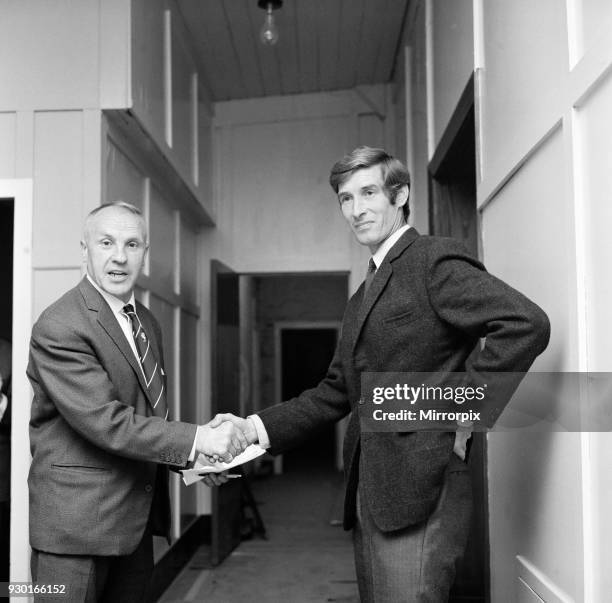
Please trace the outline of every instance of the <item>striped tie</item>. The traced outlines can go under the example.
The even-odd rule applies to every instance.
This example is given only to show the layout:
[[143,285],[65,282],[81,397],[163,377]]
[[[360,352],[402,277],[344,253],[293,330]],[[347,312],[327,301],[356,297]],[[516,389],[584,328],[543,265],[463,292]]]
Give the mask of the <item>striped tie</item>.
[[162,377],[162,369],[156,358],[148,337],[132,305],[128,304],[123,307],[123,312],[130,320],[133,336],[141,366],[153,405],[154,414],[159,417],[166,419],[168,418],[168,410],[163,378]]

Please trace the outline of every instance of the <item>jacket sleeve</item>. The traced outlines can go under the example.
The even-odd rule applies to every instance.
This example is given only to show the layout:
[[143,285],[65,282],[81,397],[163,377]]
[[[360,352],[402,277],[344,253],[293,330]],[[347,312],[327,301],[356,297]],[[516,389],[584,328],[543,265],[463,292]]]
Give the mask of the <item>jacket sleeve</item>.
[[[460,243],[444,238],[444,244],[433,245],[429,255],[428,290],[430,302],[439,317],[456,328],[474,337],[484,338],[484,344],[468,363],[466,385],[482,384],[491,379],[495,381],[493,389],[489,388],[488,399],[494,401],[491,417],[496,418],[520,382],[521,377],[530,367],[537,356],[544,351],[549,341],[550,327],[548,317],[542,309],[522,294],[486,271],[483,265],[472,257]],[[503,377],[502,373],[515,373],[514,377]]]
[[306,390],[296,397],[280,404],[275,405],[262,411],[258,414],[265,426],[271,445],[269,452],[276,454],[300,444],[313,436],[322,428],[341,419],[350,412],[350,405],[348,401],[345,381],[340,354],[341,343],[339,342],[332,360],[325,376],[315,388]]
[[32,333],[28,374],[34,388],[36,398],[44,398],[43,407],[33,414],[33,428],[40,421],[51,418],[55,408],[71,428],[91,443],[108,452],[129,458],[166,464],[185,465],[195,437],[196,426],[186,423],[165,421],[161,418],[136,414],[134,407],[121,401],[117,389],[97,357],[90,343],[72,327],[50,317],[45,317],[37,322]]

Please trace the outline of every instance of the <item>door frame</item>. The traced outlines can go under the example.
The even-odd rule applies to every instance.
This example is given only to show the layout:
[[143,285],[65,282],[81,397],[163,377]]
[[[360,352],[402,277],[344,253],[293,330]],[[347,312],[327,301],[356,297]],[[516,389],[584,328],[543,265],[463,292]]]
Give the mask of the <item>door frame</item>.
[[[456,150],[455,143],[464,133],[471,116],[475,116],[475,76],[473,71],[463,90],[460,98],[438,143],[428,164],[429,188],[428,194],[429,220],[430,233],[436,236],[434,211],[435,195],[439,194],[441,186],[447,186],[441,183],[440,179],[445,177],[445,172],[448,166],[448,161]],[[480,442],[476,442],[473,451],[473,456],[481,452],[482,456],[481,476],[483,489],[483,536],[484,558],[483,577],[484,601],[490,601],[491,557],[490,546],[488,478],[487,435],[474,433],[473,438],[480,438]],[[477,159],[480,155],[476,122],[474,120],[474,166],[475,182],[474,193],[476,250],[478,257],[482,259],[482,238],[481,217],[477,205],[477,184],[478,170]],[[479,501],[475,500],[475,505],[479,505]]]
[[[292,329],[310,330],[313,329],[327,329],[336,331],[336,344],[339,340],[342,323],[341,321],[275,321],[273,326],[274,330],[274,401],[276,405],[282,401],[282,331]],[[336,452],[335,465],[338,470],[342,470],[342,451],[340,445],[345,431],[344,420],[335,424],[335,448]],[[283,472],[283,455],[276,455],[274,458],[274,474],[280,474]]]
[[11,438],[11,466],[10,581],[30,581],[29,515],[27,477],[30,461],[29,439],[25,436],[28,432],[30,413],[31,390],[26,374],[29,349],[29,341],[33,320],[32,252],[33,183],[32,179],[0,179],[0,198],[13,199],[14,214],[13,251],[12,380],[12,395],[14,400],[27,400],[29,403],[12,405],[12,433],[24,436]]
[[[239,520],[239,515],[241,503],[241,484],[236,482],[241,480],[233,480],[222,489],[213,487],[211,497],[211,561],[214,566],[220,564],[231,551],[240,544],[240,534],[236,524]],[[227,412],[227,409],[219,408],[218,403],[220,385],[218,369],[219,355],[217,351],[219,339],[219,331],[218,314],[219,310],[218,289],[218,276],[223,274],[236,276],[237,281],[237,289],[238,321],[236,325],[238,342],[238,354],[236,360],[238,366],[240,359],[240,289],[239,280],[240,274],[219,260],[212,258],[210,262],[210,287],[211,313],[210,338],[211,394],[210,403],[211,417],[220,412]],[[231,541],[229,547],[223,548],[228,540]],[[240,404],[240,396],[238,392],[238,401]],[[230,538],[222,538],[228,534]]]

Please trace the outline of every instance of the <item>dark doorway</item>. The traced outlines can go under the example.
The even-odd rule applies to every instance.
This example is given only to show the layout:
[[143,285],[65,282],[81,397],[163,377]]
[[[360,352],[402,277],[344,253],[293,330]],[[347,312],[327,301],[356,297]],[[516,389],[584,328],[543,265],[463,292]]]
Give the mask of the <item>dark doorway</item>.
[[[337,337],[337,329],[321,328],[284,328],[281,332],[281,398],[287,400],[316,385],[325,375],[333,356]],[[311,441],[284,454],[283,461],[283,471],[333,469],[335,457],[335,425],[331,424],[318,434],[315,446]]]
[[[430,181],[430,234],[453,237],[463,242],[474,256],[478,258],[478,220],[476,186],[476,160],[474,94],[474,81],[472,76],[467,85],[429,165]],[[485,601],[488,590],[488,557],[486,458],[485,433],[473,434],[469,461],[474,497],[474,512],[470,536],[465,556],[458,568],[456,581],[450,600],[454,602],[469,601]]]
[[0,390],[2,394],[0,405],[0,582],[8,582],[10,569],[10,474],[11,452],[11,355],[13,296],[13,263],[14,199],[0,199],[0,256],[2,260],[0,264],[0,318]]

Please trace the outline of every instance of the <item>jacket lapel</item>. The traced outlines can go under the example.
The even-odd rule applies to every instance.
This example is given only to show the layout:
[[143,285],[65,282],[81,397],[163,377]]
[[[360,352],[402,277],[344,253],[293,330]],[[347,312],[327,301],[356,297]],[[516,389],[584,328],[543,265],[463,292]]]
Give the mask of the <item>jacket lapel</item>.
[[79,287],[89,310],[93,311],[97,313],[97,321],[120,351],[133,370],[143,391],[151,403],[149,391],[146,384],[142,370],[113,312],[100,294],[85,277],[81,282]]
[[392,266],[392,262],[403,253],[405,249],[411,245],[420,235],[413,227],[406,231],[389,251],[378,269],[368,291],[364,296],[364,285],[363,283],[355,296],[359,295],[362,300],[357,314],[355,327],[353,331],[352,349],[353,351],[359,339],[360,334],[364,324],[370,312],[378,299],[384,290],[393,272]]

